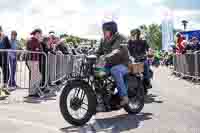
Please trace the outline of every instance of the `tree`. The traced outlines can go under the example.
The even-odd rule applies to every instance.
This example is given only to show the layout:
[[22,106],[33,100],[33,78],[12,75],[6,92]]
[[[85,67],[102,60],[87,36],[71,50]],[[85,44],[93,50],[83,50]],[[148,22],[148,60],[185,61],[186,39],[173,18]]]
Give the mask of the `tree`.
[[148,26],[146,25],[142,25],[138,28],[140,28],[143,35],[145,35],[145,39],[146,39],[151,48],[156,49],[161,49],[162,47],[162,37],[161,26],[157,24],[152,24]]
[[189,22],[186,20],[182,20],[182,23],[184,27],[184,31],[185,29],[186,31],[187,25]]
[[60,37],[61,38],[67,38],[68,36],[66,33],[65,34],[61,34]]

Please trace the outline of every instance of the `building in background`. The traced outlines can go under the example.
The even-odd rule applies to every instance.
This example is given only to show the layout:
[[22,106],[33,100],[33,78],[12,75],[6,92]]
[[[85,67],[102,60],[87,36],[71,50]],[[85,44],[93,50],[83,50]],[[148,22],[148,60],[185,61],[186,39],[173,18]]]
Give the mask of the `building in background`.
[[168,11],[165,12],[163,16],[162,25],[162,50],[169,51],[169,50],[174,43],[174,32],[173,34],[174,27],[173,20],[173,16],[172,12],[168,10]]

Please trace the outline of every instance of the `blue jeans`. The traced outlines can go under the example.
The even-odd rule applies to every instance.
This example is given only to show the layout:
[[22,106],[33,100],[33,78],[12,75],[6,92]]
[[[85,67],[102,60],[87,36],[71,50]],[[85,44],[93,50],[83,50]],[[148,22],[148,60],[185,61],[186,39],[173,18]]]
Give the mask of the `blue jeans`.
[[151,75],[150,74],[150,67],[147,59],[145,62],[144,60],[144,79],[146,80],[150,80]]
[[128,90],[127,86],[125,82],[124,76],[127,74],[128,74],[128,67],[125,66],[125,65],[119,64],[121,65],[117,65],[113,67],[112,67],[110,71],[112,76],[114,79],[116,83],[118,91],[118,95],[121,97],[126,96],[128,96]]
[[11,87],[16,87],[16,83],[15,79],[16,69],[17,59],[13,57],[9,56],[9,63],[10,77],[8,85]]

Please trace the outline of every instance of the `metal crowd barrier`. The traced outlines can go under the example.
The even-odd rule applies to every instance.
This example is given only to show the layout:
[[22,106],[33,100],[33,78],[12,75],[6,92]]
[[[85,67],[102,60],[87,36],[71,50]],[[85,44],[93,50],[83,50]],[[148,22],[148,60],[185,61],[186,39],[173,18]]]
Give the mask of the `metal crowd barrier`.
[[194,79],[200,79],[200,65],[199,67],[200,61],[200,53],[198,52],[194,52],[196,53],[189,53],[178,55],[174,55],[173,61],[174,67],[174,72],[178,74],[183,76],[184,77],[190,77]]
[[72,56],[73,64],[72,69],[73,67],[72,72],[72,76],[80,75],[80,77],[82,73],[81,68],[82,62],[85,56],[83,55],[75,55],[77,56]]
[[49,75],[49,83],[52,84],[53,84],[58,81],[64,79],[67,74],[71,72],[72,71],[68,68],[73,68],[71,67],[72,63],[70,58],[72,58],[68,55],[65,55],[57,53],[56,55],[54,54],[49,53],[48,55],[48,59]]
[[36,91],[40,91],[40,88],[44,88],[47,84],[47,80],[46,79],[48,71],[47,66],[47,56],[45,53],[41,52],[37,52],[21,50],[10,50],[0,49],[0,68],[2,71],[3,83],[3,87],[5,88],[9,88],[9,89],[13,88],[29,89],[29,94],[32,94],[36,92]]
[[1,49],[0,52],[0,70],[2,71],[0,74],[1,85],[4,87],[11,88],[13,87],[18,88],[25,89],[29,89],[29,94],[34,94],[36,90],[40,95],[43,95],[42,89],[43,90],[46,88],[51,88],[48,86],[54,86],[57,81],[60,81],[67,80],[66,77],[68,77],[74,73],[79,73],[80,71],[82,60],[84,56],[82,55],[75,56],[71,55],[66,55],[59,53],[54,54],[50,53],[47,54],[43,52],[37,52],[22,50],[7,50]]
[[199,67],[200,61],[200,53],[196,53],[195,56],[195,65],[196,63],[195,71],[195,75],[199,80],[200,74],[200,65]]

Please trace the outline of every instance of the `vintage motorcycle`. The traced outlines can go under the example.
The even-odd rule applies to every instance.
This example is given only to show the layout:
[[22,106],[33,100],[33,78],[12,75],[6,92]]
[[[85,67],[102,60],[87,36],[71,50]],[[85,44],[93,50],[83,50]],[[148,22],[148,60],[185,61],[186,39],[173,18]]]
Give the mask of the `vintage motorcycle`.
[[118,95],[117,96],[117,91],[115,82],[111,76],[109,72],[108,72],[103,68],[97,68],[96,65],[97,57],[93,56],[88,56],[82,59],[82,63],[79,74],[68,80],[60,96],[60,107],[61,113],[65,120],[71,124],[77,126],[81,126],[85,124],[90,120],[92,116],[99,112],[108,112],[116,110],[121,110],[119,109],[124,108],[127,113],[131,114],[135,114],[140,113],[144,106],[144,90],[143,77],[142,73],[131,73],[127,74],[124,78],[126,84],[128,88],[129,104],[123,107],[120,107],[120,99]]

